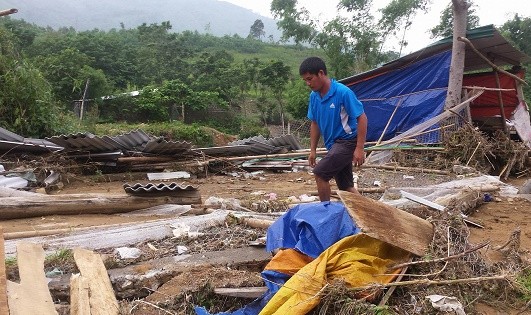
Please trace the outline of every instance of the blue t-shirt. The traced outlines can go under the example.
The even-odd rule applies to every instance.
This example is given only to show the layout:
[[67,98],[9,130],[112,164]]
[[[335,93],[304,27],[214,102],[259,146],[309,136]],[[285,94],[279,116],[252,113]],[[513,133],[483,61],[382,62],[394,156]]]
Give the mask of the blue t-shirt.
[[324,140],[325,148],[330,149],[336,139],[351,139],[357,137],[357,117],[364,113],[363,106],[351,89],[333,79],[332,78],[330,88],[327,94],[322,99],[319,92],[312,91],[310,95],[308,111],[307,117],[311,120],[317,123]]

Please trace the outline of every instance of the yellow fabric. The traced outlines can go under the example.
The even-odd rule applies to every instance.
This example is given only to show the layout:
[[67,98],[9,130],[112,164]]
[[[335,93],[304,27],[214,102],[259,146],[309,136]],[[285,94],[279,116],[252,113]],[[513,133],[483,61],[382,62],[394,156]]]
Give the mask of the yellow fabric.
[[293,275],[297,272],[303,267],[313,260],[312,258],[294,249],[283,249],[278,252],[271,260],[264,269],[267,270],[272,270],[288,275]]
[[358,234],[342,239],[330,247],[314,260],[303,267],[287,281],[281,289],[276,293],[259,314],[264,315],[274,314],[279,315],[289,315],[306,314],[320,302],[319,292],[325,285],[335,279],[341,279],[352,287],[362,287],[374,283],[389,283],[396,277],[392,275],[378,276],[387,273],[387,267],[392,264],[404,261],[410,255],[405,251],[363,234]]

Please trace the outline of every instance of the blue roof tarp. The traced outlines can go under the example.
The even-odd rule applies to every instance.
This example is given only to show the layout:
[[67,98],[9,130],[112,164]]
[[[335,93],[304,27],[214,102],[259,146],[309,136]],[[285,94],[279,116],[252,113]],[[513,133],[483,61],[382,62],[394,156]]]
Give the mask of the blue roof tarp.
[[[387,140],[417,125],[442,113],[446,97],[451,57],[451,49],[432,56],[389,71],[357,82],[351,82],[347,84],[362,102],[369,122],[368,128],[367,141],[378,141],[385,130],[382,140]],[[393,113],[398,105],[398,109],[392,117]],[[389,126],[385,129],[389,121]]]

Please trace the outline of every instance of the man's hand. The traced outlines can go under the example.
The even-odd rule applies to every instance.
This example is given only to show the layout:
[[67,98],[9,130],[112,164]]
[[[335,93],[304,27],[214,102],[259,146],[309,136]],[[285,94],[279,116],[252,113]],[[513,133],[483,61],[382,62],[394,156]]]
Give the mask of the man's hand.
[[365,163],[365,153],[363,147],[356,147],[354,151],[353,158],[353,166],[358,167]]
[[315,167],[316,163],[316,153],[315,151],[311,151],[308,157],[308,161],[310,166],[313,167]]

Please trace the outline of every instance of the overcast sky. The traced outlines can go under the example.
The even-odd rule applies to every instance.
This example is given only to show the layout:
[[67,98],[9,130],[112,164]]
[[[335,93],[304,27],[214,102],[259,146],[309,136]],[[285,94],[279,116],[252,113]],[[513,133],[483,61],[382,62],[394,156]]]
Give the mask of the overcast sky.
[[[474,0],[476,14],[480,20],[480,25],[494,24],[496,26],[500,26],[506,21],[513,18],[514,14],[517,13],[522,17],[529,17],[531,13],[531,9],[529,9],[529,0],[510,0],[506,1],[488,0]],[[441,11],[452,1],[434,0],[430,10],[428,14],[420,14],[415,17],[411,28],[406,36],[409,45],[406,49],[405,54],[422,48],[435,41],[429,37],[428,31],[433,27],[439,23]],[[297,0],[299,6],[305,7],[310,13],[314,17],[324,21],[327,21],[336,14],[336,7],[339,0],[330,0],[326,1],[316,0]],[[271,0],[220,0],[227,2],[246,8],[267,17],[272,17],[270,10],[270,6]],[[388,0],[373,0],[375,7],[380,8],[390,1]],[[393,46],[393,42],[387,45]]]

